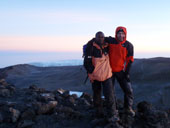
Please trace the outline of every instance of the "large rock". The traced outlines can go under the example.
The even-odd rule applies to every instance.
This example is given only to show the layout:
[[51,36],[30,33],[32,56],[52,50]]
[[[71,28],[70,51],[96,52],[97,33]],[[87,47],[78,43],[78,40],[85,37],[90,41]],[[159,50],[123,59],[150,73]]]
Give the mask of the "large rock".
[[55,110],[56,113],[55,113],[57,117],[58,120],[67,119],[79,119],[83,117],[83,114],[78,111],[76,111],[69,107],[61,106],[59,108],[58,106]]
[[30,108],[28,109],[22,113],[21,118],[23,120],[32,120],[36,115],[35,111],[32,109]]
[[9,89],[0,89],[0,96],[3,97],[10,97],[11,95],[11,93]]
[[5,105],[6,106],[1,107],[0,110],[0,119],[1,121],[0,122],[4,122],[11,123],[12,122],[13,123],[17,122],[20,116],[20,111],[11,107],[9,107]]
[[0,85],[6,86],[10,85],[4,80],[6,79],[0,79]]
[[35,85],[30,85],[29,88],[31,91],[39,92],[44,93],[46,92],[46,89],[44,88],[39,88]]
[[12,117],[11,118],[13,123],[17,122],[18,119],[20,115],[20,111],[16,109],[12,108],[9,108],[10,113],[11,111],[11,115]]
[[14,94],[15,90],[15,86],[13,85],[8,84],[4,79],[1,79],[0,82],[0,97],[10,97]]
[[55,95],[52,93],[41,93],[37,98],[37,100],[42,102],[53,101],[55,100]]
[[86,99],[91,105],[92,101],[92,96],[87,93],[83,93],[80,98],[83,98]]
[[37,110],[37,114],[50,114],[56,106],[58,102],[56,101],[49,101],[48,103],[44,103],[38,102],[33,105],[35,106]]
[[56,93],[62,94],[67,91],[61,88],[58,89],[53,92]]
[[153,107],[152,106],[151,104],[145,101],[141,102],[137,105],[137,107],[138,111],[137,112],[135,125],[138,126],[137,128],[141,126],[144,127],[162,128],[168,128],[170,125],[170,121],[168,117],[168,113],[164,112],[166,111],[157,110]]
[[34,126],[35,123],[31,120],[23,120],[18,123],[18,128],[31,128],[33,124]]

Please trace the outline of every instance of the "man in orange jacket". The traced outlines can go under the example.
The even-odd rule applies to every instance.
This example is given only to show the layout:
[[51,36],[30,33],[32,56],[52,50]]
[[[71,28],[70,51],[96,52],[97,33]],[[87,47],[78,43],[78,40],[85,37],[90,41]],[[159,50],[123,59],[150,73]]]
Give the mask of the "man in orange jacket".
[[96,114],[99,118],[100,117],[103,115],[103,111],[101,95],[102,89],[103,91],[107,105],[107,116],[110,122],[111,121],[119,121],[118,113],[116,109],[116,105],[113,85],[112,82],[112,70],[110,65],[108,47],[109,49],[109,44],[104,41],[104,36],[103,32],[97,32],[96,35],[94,42],[88,45],[86,49],[86,53],[84,57],[84,66],[87,71],[89,77],[92,84],[93,96],[93,103],[96,110]]
[[[112,69],[113,77],[112,75],[113,86],[115,82],[115,80],[116,78],[118,82],[124,93],[124,107],[125,113],[127,113],[133,116],[135,115],[135,113],[132,108],[133,102],[133,91],[131,86],[129,74],[131,66],[134,60],[133,56],[134,52],[133,50],[133,46],[130,42],[126,40],[127,34],[126,28],[121,26],[119,27],[117,27],[115,34],[115,38],[110,36],[111,37],[105,37],[105,41],[108,43],[109,43],[109,52],[110,64]],[[93,43],[94,39],[93,39],[88,42],[88,44],[89,44]]]

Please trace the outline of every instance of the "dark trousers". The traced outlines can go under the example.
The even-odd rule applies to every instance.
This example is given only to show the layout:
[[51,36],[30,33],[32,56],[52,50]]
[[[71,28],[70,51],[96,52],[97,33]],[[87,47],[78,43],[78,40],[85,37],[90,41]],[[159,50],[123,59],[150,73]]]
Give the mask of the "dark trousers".
[[122,72],[114,72],[112,77],[113,85],[114,87],[115,80],[116,78],[120,86],[124,93],[124,108],[131,108],[133,104],[133,90],[131,86],[131,83],[126,80],[128,79],[126,79],[124,71],[120,71]]
[[95,80],[92,84],[93,96],[93,103],[95,108],[100,111],[102,110],[102,105],[103,107],[101,95],[102,91],[102,86],[103,88],[103,92],[107,105],[107,110],[108,116],[112,116],[116,114],[117,114],[116,107],[115,97],[114,90],[112,82],[112,78],[110,78],[102,82],[98,81]]

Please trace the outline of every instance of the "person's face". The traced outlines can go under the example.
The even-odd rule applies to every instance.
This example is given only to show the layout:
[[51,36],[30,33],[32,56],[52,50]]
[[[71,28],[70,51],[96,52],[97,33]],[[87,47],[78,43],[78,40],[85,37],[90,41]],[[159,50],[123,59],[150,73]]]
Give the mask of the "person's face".
[[118,32],[117,34],[117,38],[120,42],[124,41],[124,40],[126,36],[124,32]]
[[104,34],[98,34],[96,37],[96,41],[101,44],[104,43]]

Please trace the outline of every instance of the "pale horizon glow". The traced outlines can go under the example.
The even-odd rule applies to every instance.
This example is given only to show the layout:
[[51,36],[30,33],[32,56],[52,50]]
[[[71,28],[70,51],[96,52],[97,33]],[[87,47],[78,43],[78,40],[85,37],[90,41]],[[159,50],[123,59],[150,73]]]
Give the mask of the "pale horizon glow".
[[[25,37],[22,36],[18,37],[14,36],[12,37],[0,37],[0,50],[4,50],[21,51],[29,51],[46,52],[81,52],[79,51],[83,49],[79,49],[85,44],[88,39],[90,39],[90,36],[62,36],[58,37],[52,36],[42,36],[44,37],[39,36],[35,36]],[[82,41],[85,40],[87,40],[86,41]]]
[[[25,51],[52,52],[81,52],[82,50],[82,46],[89,40],[93,38],[93,36],[57,36],[59,37],[53,36],[42,36],[44,37],[38,36],[26,36],[28,37],[20,36],[3,36],[1,37],[0,38],[0,51],[6,51],[10,50],[15,51]],[[148,53],[157,52],[170,52],[170,47],[166,47],[170,45],[168,39],[162,39],[163,35],[161,36],[155,37],[151,35],[151,36],[146,35],[140,36],[136,36],[130,35],[132,36],[131,41],[136,43],[133,43],[135,51],[138,52],[150,52]],[[155,41],[153,45],[153,43],[149,43],[155,38]],[[166,45],[162,45],[160,42],[161,42]],[[135,42],[135,40],[140,40],[137,42]],[[168,32],[167,35],[164,35],[168,37]]]

